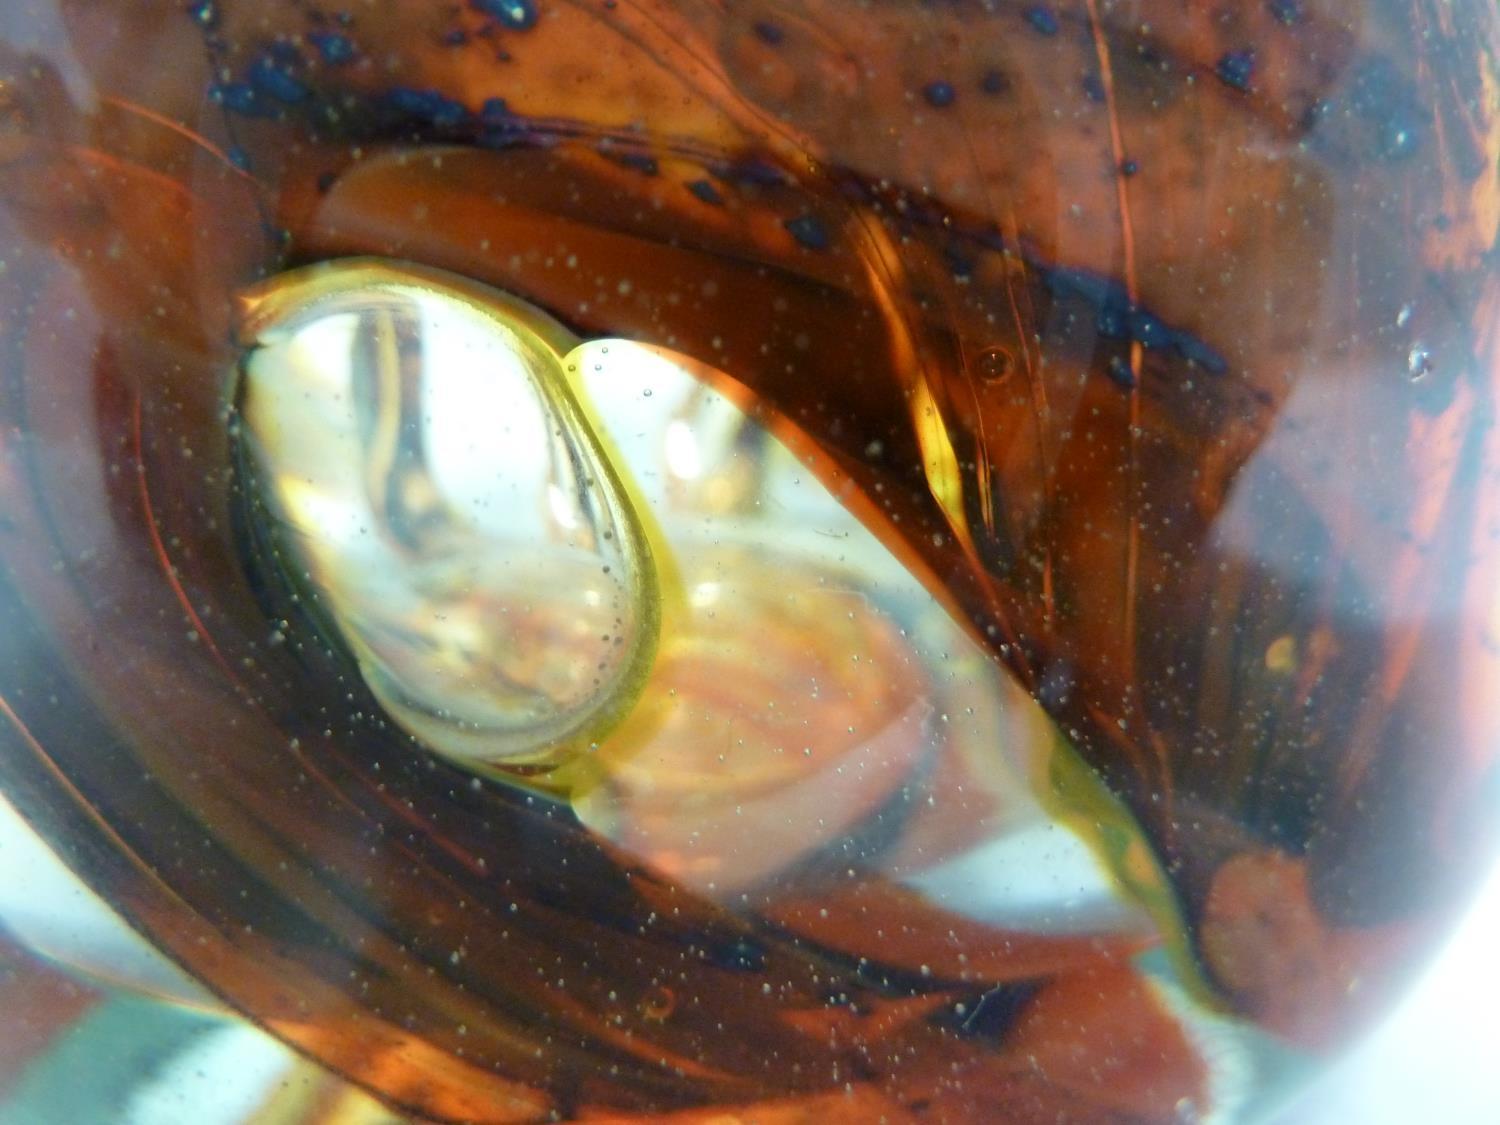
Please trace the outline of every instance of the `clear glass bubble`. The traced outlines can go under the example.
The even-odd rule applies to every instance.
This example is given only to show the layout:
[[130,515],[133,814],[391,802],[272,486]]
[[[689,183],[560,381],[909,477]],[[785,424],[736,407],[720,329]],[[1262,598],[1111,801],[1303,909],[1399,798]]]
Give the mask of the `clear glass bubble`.
[[429,271],[358,262],[286,275],[244,299],[243,347],[233,426],[247,465],[256,538],[267,546],[267,564],[300,589],[353,654],[370,689],[397,722],[438,751],[480,765],[549,773],[629,707],[654,653],[659,615],[658,584],[645,534],[564,370],[573,338],[542,314]]

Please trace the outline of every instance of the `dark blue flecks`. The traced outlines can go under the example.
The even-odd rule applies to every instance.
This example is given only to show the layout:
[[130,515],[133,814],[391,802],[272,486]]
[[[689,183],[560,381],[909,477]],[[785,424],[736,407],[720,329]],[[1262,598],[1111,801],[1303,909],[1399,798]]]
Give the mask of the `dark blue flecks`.
[[1291,26],[1300,22],[1303,16],[1301,0],[1270,0],[1268,7],[1274,18],[1284,25]]
[[1140,165],[1135,159],[1127,158],[1121,162],[1120,167],[1121,174],[1126,177],[1131,177],[1137,174],[1140,169]]
[[1034,30],[1043,35],[1052,36],[1058,33],[1060,26],[1057,16],[1050,7],[1043,5],[1035,5],[1026,9],[1024,14],[1027,21]]
[[724,201],[722,196],[713,183],[706,179],[698,179],[687,184],[687,188],[696,198],[705,203],[716,206],[722,206]]
[[950,1032],[972,1039],[988,1042],[1002,1041],[1041,986],[1028,980],[1017,985],[1002,985],[965,998],[969,1002],[955,1006],[952,1022],[957,1023]]
[[780,168],[766,161],[752,157],[728,162],[715,162],[710,169],[719,179],[735,183],[768,187],[784,186],[788,181],[787,174]]
[[1055,297],[1080,299],[1094,309],[1097,332],[1104,338],[1133,340],[1152,350],[1174,350],[1185,359],[1214,374],[1221,374],[1228,369],[1226,361],[1205,343],[1185,331],[1173,328],[1148,311],[1132,303],[1126,290],[1117,282],[1085,270],[1066,267],[1043,267],[1044,283]]
[[984,94],[995,96],[1007,93],[1011,87],[1011,83],[1007,75],[1001,70],[997,68],[988,68],[981,77],[980,88]]
[[286,65],[267,56],[262,56],[254,61],[248,69],[247,80],[256,93],[286,105],[296,105],[305,100],[309,93],[307,86],[294,76]]
[[1170,346],[1173,340],[1173,333],[1157,316],[1136,307],[1130,309],[1127,315],[1125,331],[1127,336],[1148,348],[1158,349]]
[[507,125],[513,122],[513,116],[510,111],[507,103],[503,98],[491,97],[482,104],[479,116],[481,125],[487,127],[497,127]]
[[608,143],[602,143],[597,147],[600,154],[615,163],[646,175],[654,176],[659,173],[659,162],[648,153],[636,149],[619,147]]
[[386,94],[386,104],[400,114],[440,129],[451,129],[465,124],[469,119],[469,111],[463,104],[434,90],[423,90],[397,87]]
[[1127,301],[1122,303],[1111,300],[1106,300],[1096,306],[1095,327],[1100,336],[1111,339],[1123,339],[1129,336],[1129,306]]
[[1221,375],[1228,370],[1228,364],[1224,357],[1200,339],[1185,332],[1175,331],[1173,335],[1173,347],[1181,357],[1213,375]]
[[240,171],[247,172],[252,168],[250,158],[245,149],[238,145],[232,145],[228,149],[226,154],[231,164]]
[[830,244],[830,236],[824,223],[816,216],[809,213],[784,221],[784,227],[800,245],[810,250],[819,251],[826,250]]
[[1227,52],[1220,57],[1215,67],[1215,74],[1223,84],[1244,92],[1250,88],[1255,68],[1255,56],[1253,50],[1245,49]]
[[1081,81],[1081,87],[1086,97],[1091,101],[1098,103],[1104,103],[1107,97],[1107,93],[1103,82],[1100,76],[1094,73],[1089,73],[1084,75]]
[[759,972],[764,970],[768,961],[768,954],[765,948],[749,937],[741,937],[731,942],[720,940],[708,942],[701,950],[702,958],[723,969],[740,972]]
[[767,21],[758,21],[753,24],[753,30],[756,36],[764,43],[771,46],[777,46],[783,42],[785,35],[784,29],[777,24]]
[[485,148],[503,149],[527,142],[527,128],[525,122],[513,114],[503,98],[493,97],[483,102],[478,116],[480,129],[478,143]]
[[266,117],[275,115],[277,109],[258,93],[256,89],[247,82],[234,81],[214,84],[210,89],[209,94],[211,100],[220,105],[228,112],[247,117]]
[[1379,157],[1389,160],[1404,159],[1417,152],[1430,121],[1421,97],[1412,84],[1388,58],[1376,55],[1361,62],[1356,68],[1349,98],[1350,106],[1373,133],[1373,147]]
[[340,66],[352,62],[357,58],[358,52],[353,40],[342,32],[314,31],[308,35],[308,40],[317,51],[323,62],[330,66]]
[[928,104],[935,108],[945,108],[951,106],[957,97],[954,87],[947,81],[937,80],[928,83],[922,87],[922,96]]
[[547,147],[551,138],[527,127],[518,120],[512,124],[486,128],[480,131],[475,139],[480,147],[497,151],[527,147]]
[[470,0],[471,6],[478,11],[497,20],[502,26],[515,30],[528,30],[535,26],[538,19],[538,11],[534,0]]
[[972,277],[976,266],[976,261],[972,253],[957,244],[949,244],[943,248],[943,255],[952,277],[957,280],[964,280]]

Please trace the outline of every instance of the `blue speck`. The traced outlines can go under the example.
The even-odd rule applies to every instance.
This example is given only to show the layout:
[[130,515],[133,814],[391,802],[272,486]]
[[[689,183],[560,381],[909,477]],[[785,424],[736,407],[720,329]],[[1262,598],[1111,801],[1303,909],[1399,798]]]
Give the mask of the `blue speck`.
[[1106,101],[1107,93],[1102,80],[1098,74],[1088,73],[1081,79],[1081,87],[1086,97],[1093,102],[1102,103]]
[[1120,170],[1121,174],[1127,177],[1131,177],[1135,175],[1139,172],[1140,166],[1137,160],[1126,158],[1120,165]]
[[535,26],[538,18],[538,10],[533,0],[470,0],[471,6],[478,11],[497,20],[501,25],[514,30],[528,30]]
[[1060,29],[1058,18],[1051,8],[1043,5],[1036,5],[1027,9],[1024,14],[1027,21],[1034,30],[1043,35],[1050,36],[1056,35]]
[[1126,326],[1129,337],[1139,342],[1148,348],[1162,348],[1171,344],[1174,334],[1158,317],[1139,308],[1133,308],[1128,311]]
[[620,149],[603,143],[599,148],[601,155],[624,167],[652,176],[659,174],[659,165],[657,160],[647,153],[629,149]]
[[227,155],[230,162],[234,167],[243,172],[250,172],[251,162],[248,154],[241,146],[233,145],[227,151]]
[[491,97],[482,104],[479,116],[481,131],[479,142],[482,146],[495,149],[503,149],[526,143],[529,139],[524,122],[512,114],[504,98]]
[[712,182],[706,179],[698,179],[687,184],[688,189],[696,198],[705,203],[716,206],[722,206],[724,201],[722,196]]
[[954,87],[946,81],[937,80],[927,83],[922,89],[922,95],[928,104],[936,108],[945,108],[951,106],[957,97]]
[[715,943],[705,950],[706,959],[721,968],[742,972],[759,972],[765,969],[768,958],[766,951],[759,945],[748,938],[740,938],[731,944]]
[[1003,71],[997,68],[990,68],[985,71],[981,78],[980,87],[985,94],[993,96],[1003,94],[1009,91],[1011,84],[1009,79]]
[[387,93],[387,102],[394,109],[401,113],[421,120],[438,128],[453,128],[465,123],[469,116],[467,108],[462,104],[436,91],[396,88]]
[[1223,375],[1228,369],[1228,364],[1224,357],[1209,346],[1188,333],[1180,331],[1174,335],[1173,345],[1178,354],[1188,361],[1214,375]]
[[973,255],[963,248],[955,245],[947,245],[942,252],[952,277],[960,280],[969,278],[973,275],[976,265]]
[[1216,375],[1227,370],[1227,361],[1213,349],[1187,332],[1172,328],[1155,315],[1130,302],[1126,289],[1116,281],[1085,270],[1068,267],[1044,268],[1043,280],[1054,297],[1081,299],[1094,309],[1096,330],[1104,338],[1134,340],[1153,350],[1172,349],[1188,361]]
[[753,31],[760,40],[770,46],[776,46],[782,43],[784,39],[784,31],[779,25],[766,21],[759,21],[753,24]]
[[316,31],[309,34],[309,41],[319,53],[323,61],[330,66],[344,65],[355,60],[358,53],[354,42],[347,35],[337,32]]
[[298,104],[308,97],[308,88],[285,68],[267,57],[261,57],[251,64],[247,76],[249,82],[256,92],[288,105]]
[[1100,305],[1096,310],[1095,322],[1098,333],[1105,338],[1116,339],[1128,338],[1129,332],[1129,314],[1127,308],[1121,304],[1111,302]]
[[493,150],[504,150],[525,147],[545,147],[538,138],[519,125],[520,124],[488,128],[481,131],[476,139],[479,146]]
[[1076,296],[1097,307],[1107,304],[1122,305],[1128,302],[1124,288],[1106,278],[1085,270],[1060,266],[1046,270],[1044,280],[1047,287],[1055,296]]
[[275,111],[266,104],[249,83],[243,82],[225,82],[213,85],[209,92],[211,99],[229,112],[244,116],[271,116]]
[[826,226],[816,215],[805,214],[784,222],[784,227],[801,246],[816,251],[826,250],[831,242]]
[[1220,81],[1233,88],[1242,91],[1248,90],[1253,76],[1255,64],[1255,55],[1251,49],[1226,52],[1218,61],[1215,67],[1215,72]]
[[754,157],[715,165],[711,168],[719,178],[738,183],[762,186],[780,186],[786,184],[788,177],[779,167]]
[[1283,25],[1290,26],[1300,22],[1303,15],[1300,0],[1270,0],[1268,7],[1274,17]]
[[217,3],[213,0],[198,0],[189,7],[189,14],[199,25],[207,29],[216,28],[219,22],[219,13]]

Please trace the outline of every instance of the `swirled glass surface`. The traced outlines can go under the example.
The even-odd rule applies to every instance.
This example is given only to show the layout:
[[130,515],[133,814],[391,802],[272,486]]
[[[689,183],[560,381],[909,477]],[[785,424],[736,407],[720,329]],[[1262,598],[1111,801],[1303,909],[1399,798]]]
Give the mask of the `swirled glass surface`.
[[1443,933],[1494,848],[1500,639],[1500,350],[1500,16],[1480,0],[951,2],[528,0],[324,5],[290,0],[45,0],[0,15],[0,792],[54,853],[202,992],[402,1112],[434,1120],[1253,1121],[1293,1075],[1377,1021]]

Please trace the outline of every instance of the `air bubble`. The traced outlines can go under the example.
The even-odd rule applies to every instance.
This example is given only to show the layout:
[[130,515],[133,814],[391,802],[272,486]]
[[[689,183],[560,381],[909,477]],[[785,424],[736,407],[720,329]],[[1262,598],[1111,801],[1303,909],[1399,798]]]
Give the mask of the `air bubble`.
[[656,642],[655,576],[643,533],[563,367],[575,340],[543,314],[508,297],[438,272],[354,261],[285,274],[246,297],[238,427],[261,513],[287,575],[315,599],[355,658],[369,687],[396,721],[434,750],[480,767],[559,766],[632,701]]

